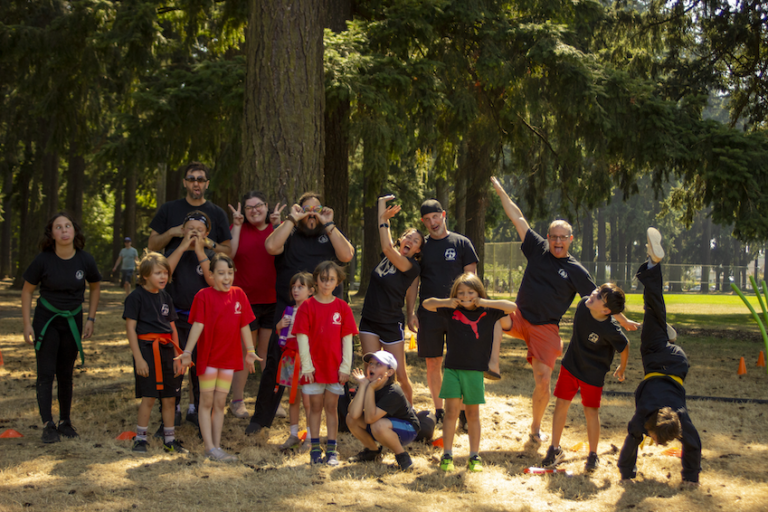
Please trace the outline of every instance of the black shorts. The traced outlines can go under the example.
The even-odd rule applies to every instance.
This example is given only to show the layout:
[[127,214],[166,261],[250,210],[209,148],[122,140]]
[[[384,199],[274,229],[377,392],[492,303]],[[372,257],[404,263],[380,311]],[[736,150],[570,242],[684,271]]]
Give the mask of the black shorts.
[[[134,360],[135,390],[135,397],[138,398],[148,397],[153,398],[174,398],[180,396],[182,380],[183,376],[174,377],[173,360],[175,353],[173,346],[170,344],[160,345],[160,353],[162,372],[163,386],[163,390],[158,390],[156,381],[154,357],[152,342],[142,340],[138,340],[140,351],[149,368],[149,377],[144,377],[137,375]],[[190,371],[195,371],[194,366]]]
[[448,319],[425,309],[420,306],[417,312],[417,317],[419,324],[417,336],[418,355],[423,358],[438,357],[443,357],[448,325]]
[[130,284],[132,283],[132,278],[134,271],[134,269],[125,269],[121,270],[121,280],[120,285],[122,285],[126,283],[126,282]]
[[382,344],[392,344],[399,343],[404,341],[404,330],[403,321],[384,323],[370,321],[364,318],[361,318],[359,326],[359,333],[362,334],[366,333],[378,336],[379,340]]
[[275,303],[269,304],[251,304],[252,310],[256,319],[249,324],[251,332],[255,331],[261,328],[272,330],[274,325],[275,307]]

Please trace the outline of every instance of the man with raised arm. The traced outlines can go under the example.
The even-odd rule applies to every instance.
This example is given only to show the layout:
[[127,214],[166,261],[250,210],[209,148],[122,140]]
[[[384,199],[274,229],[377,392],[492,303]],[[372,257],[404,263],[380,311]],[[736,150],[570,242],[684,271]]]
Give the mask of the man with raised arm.
[[[563,220],[555,220],[550,224],[546,240],[531,228],[519,208],[510,198],[496,178],[492,177],[491,182],[502,203],[505,212],[515,227],[522,242],[521,248],[528,262],[516,299],[517,311],[501,321],[503,329],[513,337],[524,340],[528,348],[527,359],[532,367],[535,384],[532,400],[532,421],[530,431],[530,439],[537,444],[547,440],[548,436],[540,431],[542,419],[550,398],[550,381],[557,357],[562,354],[563,343],[559,333],[559,322],[572,303],[576,293],[583,297],[591,294],[597,287],[591,275],[568,251],[573,239],[571,225]],[[623,314],[613,315],[625,330],[636,330],[639,324],[628,320]]]

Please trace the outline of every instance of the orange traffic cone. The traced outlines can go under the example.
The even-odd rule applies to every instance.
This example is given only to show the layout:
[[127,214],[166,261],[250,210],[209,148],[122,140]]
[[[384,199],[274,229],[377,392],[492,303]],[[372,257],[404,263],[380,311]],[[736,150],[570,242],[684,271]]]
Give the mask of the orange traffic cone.
[[671,456],[675,457],[682,458],[682,452],[680,448],[676,448],[672,447],[667,449],[662,452],[662,453],[667,456]]
[[571,451],[578,451],[582,450],[584,446],[584,442],[580,442],[573,446],[572,445]]
[[0,438],[19,438],[24,437],[22,434],[17,431],[13,429],[6,429],[1,435],[0,433]]
[[299,433],[298,436],[299,438],[302,442],[306,440],[307,435],[307,431],[306,429],[302,429]]
[[435,447],[442,448],[444,447],[443,438],[441,437],[437,439],[435,439],[432,443],[432,445]]
[[[766,367],[766,363],[765,358],[763,351],[760,351],[756,366],[759,367]],[[0,364],[2,364],[2,360],[0,355]]]
[[741,357],[740,360],[737,375],[742,376],[740,375],[745,375],[747,372],[744,357]]
[[135,433],[137,432],[130,431],[126,431],[119,434],[116,438],[116,440],[131,440],[135,438],[137,434]]
[[[3,366],[4,364],[2,353],[0,350],[0,366]],[[762,355],[762,352],[761,353]]]

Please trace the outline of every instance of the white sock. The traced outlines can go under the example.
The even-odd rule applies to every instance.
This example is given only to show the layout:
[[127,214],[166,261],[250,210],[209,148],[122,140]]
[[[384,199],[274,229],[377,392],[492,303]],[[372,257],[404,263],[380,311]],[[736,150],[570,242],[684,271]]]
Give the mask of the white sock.
[[293,424],[291,425],[290,426],[290,435],[298,437],[298,424]]

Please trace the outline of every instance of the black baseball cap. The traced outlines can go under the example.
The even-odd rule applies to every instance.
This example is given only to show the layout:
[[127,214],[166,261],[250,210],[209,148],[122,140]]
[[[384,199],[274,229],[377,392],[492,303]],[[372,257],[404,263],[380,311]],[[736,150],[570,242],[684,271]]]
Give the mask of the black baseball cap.
[[423,202],[420,209],[421,216],[423,217],[428,214],[433,213],[442,213],[443,209],[440,202],[434,199],[428,199]]

